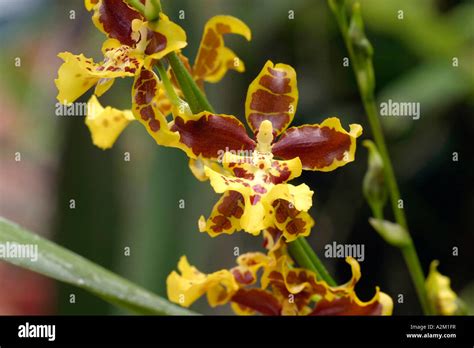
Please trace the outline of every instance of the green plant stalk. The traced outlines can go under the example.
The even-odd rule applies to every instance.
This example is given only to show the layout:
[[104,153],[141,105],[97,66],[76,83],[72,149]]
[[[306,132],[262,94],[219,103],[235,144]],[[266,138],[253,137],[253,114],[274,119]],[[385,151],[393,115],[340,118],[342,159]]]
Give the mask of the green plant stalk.
[[290,253],[300,267],[303,267],[316,273],[319,275],[317,268],[316,268],[311,259],[305,250],[302,243],[301,242],[302,238],[299,238],[294,241],[288,244],[288,249]]
[[[195,114],[205,110],[215,113],[214,109],[185,67],[175,52],[171,52],[167,57],[170,65],[175,75],[182,92],[192,111]],[[330,285],[334,286],[337,285],[305,238],[302,237],[289,244],[289,249],[292,256],[297,262],[301,266],[311,270],[316,273],[319,279],[323,279]],[[159,69],[160,75],[162,74]]]
[[331,286],[337,286],[337,284],[329,273],[324,265],[312,248],[305,237],[297,239],[303,248],[306,254],[310,259],[316,271],[320,278],[324,280]]
[[134,8],[138,11],[143,14],[145,10],[145,5],[140,2],[140,0],[126,0],[126,1],[130,6]]
[[159,15],[161,11],[161,4],[159,0],[146,0],[144,10],[145,16],[150,23],[157,23],[159,19]]
[[171,103],[177,107],[181,106],[181,101],[174,88],[162,63],[161,61],[156,61],[155,66],[158,71],[160,77],[165,89],[167,96],[171,102]]
[[[432,314],[426,293],[425,284],[425,277],[413,242],[408,229],[406,217],[403,209],[398,208],[400,198],[400,194],[393,168],[378,115],[373,88],[368,87],[357,72],[360,69],[364,69],[354,53],[354,48],[349,36],[349,27],[345,11],[345,5],[338,9],[332,8],[336,18],[353,66],[362,101],[364,106],[373,135],[376,144],[384,164],[384,173],[389,190],[392,208],[396,222],[406,230],[409,236],[409,241],[408,245],[400,249],[406,263],[423,311],[427,315]],[[372,72],[366,71],[366,77]],[[379,210],[376,215],[382,215]]]
[[192,77],[188,71],[183,64],[181,60],[175,52],[173,52],[167,55],[168,60],[184,95],[193,113],[196,114],[200,112],[205,111],[215,112],[213,107],[212,107],[204,94],[201,90],[197,85]]

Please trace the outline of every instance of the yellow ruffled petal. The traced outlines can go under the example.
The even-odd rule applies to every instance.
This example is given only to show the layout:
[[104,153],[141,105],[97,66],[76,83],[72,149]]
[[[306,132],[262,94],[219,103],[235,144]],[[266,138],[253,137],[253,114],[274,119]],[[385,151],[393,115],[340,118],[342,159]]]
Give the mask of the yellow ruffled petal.
[[312,205],[312,197],[314,192],[305,184],[301,184],[297,186],[290,184],[285,183],[276,185],[271,189],[267,195],[267,199],[272,202],[278,199],[282,199],[287,201],[292,204],[295,209],[299,211],[308,211]]
[[202,273],[188,263],[187,258],[183,255],[178,264],[178,269],[181,273],[181,275],[174,271],[167,277],[167,291],[169,300],[184,307],[188,307],[206,293],[211,306],[215,306],[227,303],[235,293],[239,287],[231,272],[227,270],[218,271],[208,275]]
[[437,269],[440,261],[434,260],[430,266],[430,271],[426,280],[425,286],[427,292],[428,298],[436,312],[441,315],[454,315],[459,307],[457,295],[451,288],[450,283],[451,283],[450,278],[439,273]]
[[142,59],[138,56],[127,46],[120,45],[119,41],[110,39],[105,42],[103,47],[104,55],[104,60],[100,63],[96,63],[91,59],[86,57],[82,54],[78,55],[74,55],[68,52],[59,53],[58,57],[64,60],[58,71],[58,78],[54,81],[58,89],[58,94],[57,98],[59,102],[67,104],[74,102],[79,97],[92,87],[97,84],[96,93],[99,97],[112,86],[114,78],[121,77],[134,76],[141,67],[143,63]]
[[244,198],[239,192],[233,191],[226,191],[215,205],[207,221],[202,215],[199,221],[199,228],[200,232],[207,232],[211,237],[215,237],[223,233],[230,234],[241,229],[241,225],[240,220],[244,211]]
[[385,293],[381,292],[379,292],[379,296],[378,300],[379,302],[382,306],[382,311],[381,315],[384,316],[389,316],[393,314],[393,301],[391,297]]
[[240,72],[245,71],[244,63],[238,58],[234,52],[225,46],[223,36],[225,34],[237,34],[242,36],[249,40],[251,39],[251,32],[247,25],[235,17],[219,15],[212,18],[206,23],[195,63],[193,67],[193,75],[196,80],[202,80],[213,83],[217,82],[222,79],[226,72],[230,69]]
[[69,104],[73,102],[99,81],[100,77],[94,75],[92,71],[97,68],[97,64],[94,63],[92,59],[86,58],[83,54],[77,55],[67,52],[58,53],[58,57],[64,60],[58,71],[58,77],[55,82],[58,92],[57,99],[60,103]]
[[246,285],[250,285],[254,284],[257,280],[257,272],[261,269],[266,267],[274,260],[266,254],[259,252],[251,252],[240,255],[237,259],[237,264],[239,265],[231,270],[233,274],[235,279],[241,284]]
[[104,150],[112,147],[118,137],[121,133],[134,118],[130,110],[119,110],[108,106],[104,109],[95,96],[92,96],[88,103],[87,114],[85,122],[91,133],[93,144]]
[[[278,288],[280,293],[284,294],[286,291],[294,296],[294,302],[296,306],[285,307],[283,312],[288,314],[311,315],[391,315],[393,308],[393,301],[388,295],[383,293],[376,286],[376,293],[370,301],[365,302],[360,300],[353,289],[360,278],[360,268],[356,260],[349,258],[345,259],[351,266],[353,274],[351,280],[347,283],[338,287],[331,287],[324,281],[318,280],[313,272],[305,269],[292,267],[290,259],[285,254],[277,260],[276,266],[266,268],[261,280],[262,286],[266,288],[270,285],[274,288]],[[316,304],[310,305],[315,300]]]

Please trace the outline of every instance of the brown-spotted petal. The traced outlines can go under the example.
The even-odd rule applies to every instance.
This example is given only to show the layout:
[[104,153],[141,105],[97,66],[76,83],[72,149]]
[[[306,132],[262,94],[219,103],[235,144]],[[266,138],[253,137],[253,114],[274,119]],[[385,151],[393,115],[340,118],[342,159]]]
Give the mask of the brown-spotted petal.
[[278,64],[274,65],[271,61],[267,61],[265,65],[257,77],[249,86],[246,99],[245,108],[247,122],[254,133],[258,131],[261,123],[265,120],[269,120],[272,124],[275,135],[281,134],[286,129],[293,119],[296,110],[298,98],[298,93],[296,77],[296,72],[291,66],[283,64]]
[[393,306],[393,301],[388,295],[382,292],[381,293],[377,287],[376,294],[371,301],[365,302],[358,299],[354,293],[330,300],[324,299],[319,300],[310,315],[351,316],[370,316],[391,315]]
[[231,115],[215,114],[207,112],[202,112],[190,118],[176,115],[171,130],[179,133],[181,147],[187,154],[191,158],[195,158],[200,157],[217,160],[227,151],[253,150],[255,147],[255,143],[247,134],[244,126],[238,119]]
[[356,138],[360,136],[362,132],[362,127],[357,124],[351,124],[349,133],[343,129],[339,119],[334,117],[326,119],[323,123],[289,128],[272,147],[273,154],[284,159],[289,159],[299,157],[303,165],[303,169],[323,171],[331,171],[354,160],[356,147]]
[[132,21],[135,19],[143,19],[143,16],[139,12],[127,5],[126,1],[122,0],[86,0],[85,3],[86,9],[94,11],[92,19],[96,27],[110,38],[118,39],[123,44],[130,46],[135,46],[136,41],[132,36]]
[[[280,315],[282,307],[280,301],[268,291],[260,289],[245,289],[240,289],[232,296],[231,301],[236,304],[246,309],[246,310],[251,309],[264,315],[274,315],[272,316]],[[233,309],[236,310],[237,308],[233,306]],[[236,311],[240,314],[240,311]]]
[[211,18],[206,24],[197,56],[193,69],[194,78],[199,81],[218,82],[225,74],[230,69],[242,72],[245,70],[244,63],[236,56],[234,52],[225,46],[223,36],[225,34],[237,34],[243,36],[249,41],[251,37],[251,33],[247,25],[235,17],[219,15]]
[[214,237],[224,233],[226,234],[230,234],[241,229],[240,220],[244,212],[244,198],[240,192],[230,190],[225,192],[213,208],[211,215],[207,220],[203,217],[200,218],[199,223],[199,228],[201,232],[207,232],[212,237]]
[[135,79],[132,91],[132,111],[135,117],[140,123],[144,125],[148,132],[155,140],[160,145],[177,147],[179,144],[179,135],[169,129],[168,122],[159,109],[157,99],[159,95],[158,91],[159,87],[159,80],[154,72],[143,67],[140,72],[135,78]]

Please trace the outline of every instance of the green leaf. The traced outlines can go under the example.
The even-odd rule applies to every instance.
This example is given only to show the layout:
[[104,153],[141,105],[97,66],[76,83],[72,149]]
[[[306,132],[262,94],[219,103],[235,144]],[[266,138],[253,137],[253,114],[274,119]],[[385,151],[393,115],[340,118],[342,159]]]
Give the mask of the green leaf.
[[12,243],[34,245],[38,246],[38,259],[33,261],[29,258],[0,258],[8,262],[55,279],[84,289],[96,295],[109,302],[141,314],[174,315],[195,315],[198,314],[180,307],[144,289],[90,261],[33,233],[27,231],[12,222],[0,217],[0,244]]
[[407,231],[403,227],[398,224],[390,222],[386,220],[371,218],[370,217],[369,222],[372,226],[386,242],[394,246],[399,247],[404,247],[410,244],[410,238]]

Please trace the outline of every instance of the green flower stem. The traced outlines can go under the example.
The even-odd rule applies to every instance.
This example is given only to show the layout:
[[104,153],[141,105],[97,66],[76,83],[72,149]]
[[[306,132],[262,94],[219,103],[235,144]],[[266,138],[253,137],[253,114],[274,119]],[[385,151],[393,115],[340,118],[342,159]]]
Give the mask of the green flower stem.
[[[363,24],[359,6],[356,2],[353,13],[355,29],[361,31],[354,33],[361,36],[351,36],[349,23],[345,4],[345,0],[329,0],[329,4],[336,18],[347,49],[349,53],[351,64],[354,70],[361,97],[373,135],[376,144],[384,164],[384,174],[388,185],[393,213],[395,217],[396,222],[407,231],[409,238],[409,243],[400,249],[405,260],[423,310],[424,314],[432,314],[427,297],[425,287],[425,277],[413,242],[409,232],[405,215],[404,210],[399,208],[400,193],[386,144],[375,101],[374,90],[373,71],[370,44],[363,33]],[[358,51],[356,55],[356,49],[360,49],[366,49],[365,56]],[[382,215],[381,211],[374,211],[378,218]],[[356,39],[359,46],[357,47],[353,46]]]
[[134,8],[138,11],[143,14],[145,11],[145,5],[140,2],[140,0],[126,0],[127,4]]
[[[337,284],[331,276],[327,270],[322,262],[312,248],[308,242],[306,238],[302,237],[290,244],[297,243],[302,247],[305,254],[309,258],[311,262],[313,267],[313,271],[319,276],[319,278],[327,282],[331,286],[337,286]],[[292,254],[293,258],[296,255]]]
[[319,275],[317,269],[303,246],[303,243],[301,242],[302,238],[299,238],[294,241],[288,244],[288,249],[290,253],[300,267],[302,267],[312,271],[318,274]]
[[[181,61],[176,53],[172,52],[166,56],[175,75],[185,99],[189,105],[194,114],[204,111],[216,112]],[[316,273],[319,279],[324,279],[331,287],[337,284],[330,275],[305,238],[299,238],[295,241],[288,244],[290,253],[299,265],[308,269]],[[156,65],[161,76],[164,75],[164,69],[161,63]],[[137,6],[133,6],[143,14],[143,10],[140,11]],[[165,78],[161,78],[166,87]]]
[[145,16],[149,22],[153,23],[153,22],[157,23],[159,19],[159,15],[161,11],[161,3],[157,0],[147,0],[145,4],[145,6],[144,10]]
[[205,111],[215,112],[204,94],[198,86],[176,53],[173,52],[167,55],[168,60],[184,95],[193,113],[196,114],[200,112]]
[[335,286],[337,285],[333,278],[330,275],[307,241],[304,237],[301,237],[288,244],[288,249],[291,255],[300,267],[302,267],[314,272],[317,276],[318,279],[326,281],[330,286]]
[[169,78],[166,70],[163,65],[161,61],[156,61],[155,66],[159,74],[161,80],[165,89],[167,96],[170,100],[172,104],[178,107],[180,106],[182,102],[178,95],[177,94]]

